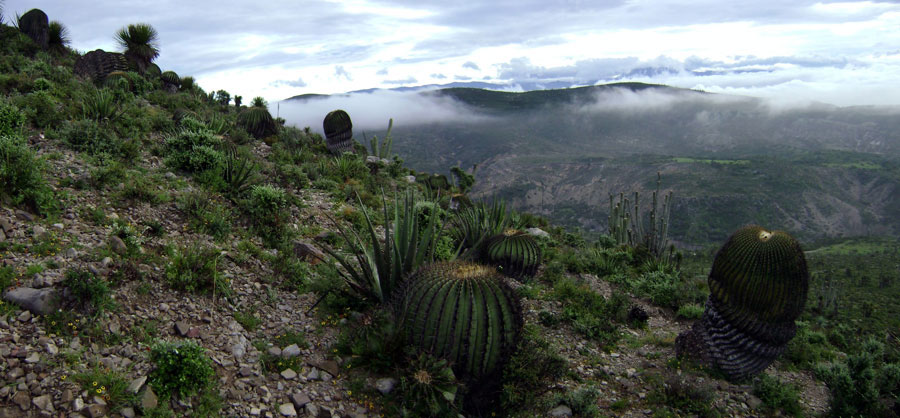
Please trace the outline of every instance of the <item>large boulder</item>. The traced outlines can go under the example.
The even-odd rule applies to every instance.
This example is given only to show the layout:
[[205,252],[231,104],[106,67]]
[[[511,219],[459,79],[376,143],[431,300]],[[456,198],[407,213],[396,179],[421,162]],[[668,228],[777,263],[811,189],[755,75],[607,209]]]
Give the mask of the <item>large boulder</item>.
[[45,12],[38,9],[31,9],[18,19],[19,30],[28,36],[45,51],[49,46],[49,19]]
[[18,287],[7,292],[3,295],[3,299],[9,302],[14,303],[36,315],[47,315],[53,312],[56,308],[57,299],[55,290],[51,288],[36,289],[25,287]]

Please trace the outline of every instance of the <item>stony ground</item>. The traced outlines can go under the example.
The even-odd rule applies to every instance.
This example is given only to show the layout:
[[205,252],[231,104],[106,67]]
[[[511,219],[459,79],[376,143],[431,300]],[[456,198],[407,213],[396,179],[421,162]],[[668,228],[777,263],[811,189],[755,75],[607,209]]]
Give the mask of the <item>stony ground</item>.
[[[141,264],[137,266],[139,280],[126,280],[113,291],[117,308],[94,324],[73,324],[73,328],[97,327],[110,345],[86,332],[68,339],[49,334],[42,319],[24,309],[0,318],[0,417],[97,417],[111,414],[105,399],[73,382],[72,375],[97,368],[122,373],[145,408],[159,402],[146,383],[151,367],[147,353],[147,334],[163,340],[192,339],[204,347],[215,365],[219,391],[224,401],[222,416],[269,416],[364,417],[381,415],[376,406],[349,393],[341,359],[332,354],[340,318],[324,318],[313,309],[316,296],[283,290],[271,282],[272,269],[258,258],[237,256],[236,242],[215,243],[226,253],[220,268],[231,281],[235,296],[230,303],[208,296],[198,296],[169,288],[162,280],[165,265]],[[163,225],[167,234],[143,243],[147,251],[172,243],[208,242],[211,238],[189,232],[173,201],[156,205],[144,203],[123,206],[114,199],[115,187],[108,191],[66,189],[71,197],[59,220],[49,223],[20,210],[0,208],[0,239],[29,247],[38,240],[56,239],[60,252],[39,255],[16,250],[2,253],[2,263],[24,273],[28,266],[42,264],[47,268],[21,280],[17,285],[39,289],[58,287],[66,270],[79,266],[108,276],[122,265],[106,254],[117,246],[109,227],[99,226],[91,220],[86,208],[101,207],[107,215],[137,225],[153,219]],[[653,391],[660,376],[667,375],[674,337],[691,323],[674,320],[674,314],[635,299],[651,315],[646,328],[623,328],[624,336],[613,350],[602,350],[564,326],[547,332],[546,336],[570,362],[578,377],[559,381],[557,389],[572,390],[593,384],[601,388],[600,407],[610,408],[622,399],[625,406],[606,410],[612,416],[652,416],[654,406],[646,399]],[[685,375],[681,377],[709,387],[715,393],[711,401],[724,416],[758,416],[759,399],[752,396],[749,387],[701,376]],[[76,180],[87,175],[89,168],[75,154],[39,137],[31,139],[41,154],[50,155],[50,178]],[[266,374],[259,360],[263,354],[252,343],[256,341],[271,342],[288,331],[303,332],[310,346],[267,346],[265,355],[302,358],[302,367]],[[782,371],[775,365],[767,372],[802,386],[802,402],[811,416],[823,413],[827,406],[827,389],[808,374]],[[299,221],[324,225],[321,213],[332,209],[327,197],[307,190],[291,190],[306,202],[306,207],[293,215]],[[141,164],[151,175],[166,178],[170,187],[184,189],[191,186],[166,171],[158,158],[150,157]],[[559,312],[559,301],[526,300],[526,322],[537,322],[538,311]],[[234,313],[252,310],[261,322],[253,331],[247,330],[234,319]],[[595,290],[608,296],[611,291],[609,283],[587,276]],[[182,403],[173,408],[179,417],[194,406]],[[112,416],[136,416],[135,410],[126,407]],[[554,409],[552,413],[564,417],[566,410]],[[261,144],[257,152],[264,155],[266,147]]]

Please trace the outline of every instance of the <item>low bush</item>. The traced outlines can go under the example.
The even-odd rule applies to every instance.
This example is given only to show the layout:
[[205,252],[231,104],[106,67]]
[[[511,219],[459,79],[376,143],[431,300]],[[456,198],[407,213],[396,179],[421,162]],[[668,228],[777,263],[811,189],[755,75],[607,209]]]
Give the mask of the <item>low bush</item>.
[[177,399],[186,399],[200,390],[206,388],[215,383],[215,375],[210,358],[202,347],[191,341],[185,341],[178,343],[161,342],[153,346],[150,352],[150,360],[155,366],[149,377],[149,381],[157,394],[164,399],[173,397]]
[[0,190],[0,201],[7,201],[15,206],[24,205],[34,212],[44,215],[53,213],[58,210],[58,202],[52,190],[47,184],[43,177],[44,164],[42,160],[38,159],[25,141],[19,138],[7,136],[0,136]]
[[799,402],[799,389],[796,385],[783,383],[771,376],[764,374],[756,379],[753,384],[753,392],[763,403],[767,412],[774,414],[777,410],[792,416],[802,416],[803,410]]
[[199,246],[195,245],[182,247],[176,250],[174,254],[170,257],[170,261],[166,267],[166,281],[172,288],[192,292],[204,293],[211,292],[215,295],[226,297],[231,293],[230,282],[218,271],[218,266],[221,256],[216,248]]
[[63,284],[69,290],[70,300],[75,307],[89,315],[96,316],[101,314],[111,309],[115,306],[111,296],[111,292],[105,279],[97,277],[89,271],[73,269],[67,271]]

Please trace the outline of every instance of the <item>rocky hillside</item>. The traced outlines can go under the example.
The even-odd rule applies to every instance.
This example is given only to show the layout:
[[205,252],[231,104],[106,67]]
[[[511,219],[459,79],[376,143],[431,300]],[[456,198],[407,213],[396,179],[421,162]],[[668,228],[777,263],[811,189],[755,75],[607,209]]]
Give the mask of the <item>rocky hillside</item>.
[[[65,48],[44,50],[18,30],[0,25],[0,285],[0,417],[83,416],[268,416],[359,417],[396,416],[737,416],[849,414],[892,413],[900,380],[893,381],[899,342],[881,339],[896,311],[873,307],[857,334],[828,314],[841,287],[812,287],[810,299],[821,301],[802,315],[797,335],[762,376],[732,381],[708,364],[674,356],[675,338],[704,314],[710,257],[650,252],[645,245],[620,243],[607,235],[592,243],[536,216],[471,202],[459,187],[418,182],[388,147],[371,156],[362,145],[334,156],[334,141],[271,118],[261,97],[249,106],[233,105],[227,92],[206,93],[189,78],[143,67],[86,77],[72,73],[82,56]],[[411,335],[429,327],[402,326],[399,302],[407,299],[419,267],[458,257],[482,262],[507,237],[529,249],[529,273],[505,278],[525,261],[500,257],[487,266],[461,267],[440,277],[466,284],[476,279],[494,293],[475,291],[472,307],[471,336],[459,363],[449,363]],[[511,344],[495,347],[476,346],[478,338],[496,334],[497,320],[486,312],[501,304],[502,293]],[[495,368],[476,374],[460,366],[483,353],[499,353]],[[853,365],[863,343],[875,346],[859,374],[848,375],[845,358]],[[844,380],[875,387],[866,399],[841,391]],[[456,317],[429,309],[426,322],[451,324]],[[434,292],[434,306],[452,306],[452,295]],[[877,291],[887,299],[900,287],[894,280]],[[833,264],[812,264],[813,276],[838,268]]]

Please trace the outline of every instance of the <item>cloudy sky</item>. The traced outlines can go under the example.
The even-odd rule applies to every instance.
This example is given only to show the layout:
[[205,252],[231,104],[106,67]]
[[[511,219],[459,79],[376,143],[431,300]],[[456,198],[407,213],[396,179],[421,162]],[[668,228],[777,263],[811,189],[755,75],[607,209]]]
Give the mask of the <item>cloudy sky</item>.
[[259,95],[273,101],[304,93],[337,93],[363,89],[479,81],[498,84],[509,90],[596,84],[628,80],[667,84],[680,87],[772,98],[788,102],[819,101],[840,105],[881,104],[900,105],[900,5],[897,1],[711,0],[471,0],[458,2],[426,0],[277,1],[253,2],[135,0],[131,1],[5,0],[6,18],[37,6],[70,29],[73,47],[83,52],[95,49],[117,50],[112,35],[125,24],[141,22],[152,24],[160,33],[158,63],[163,69],[194,76],[206,91],[222,89],[248,98]]

